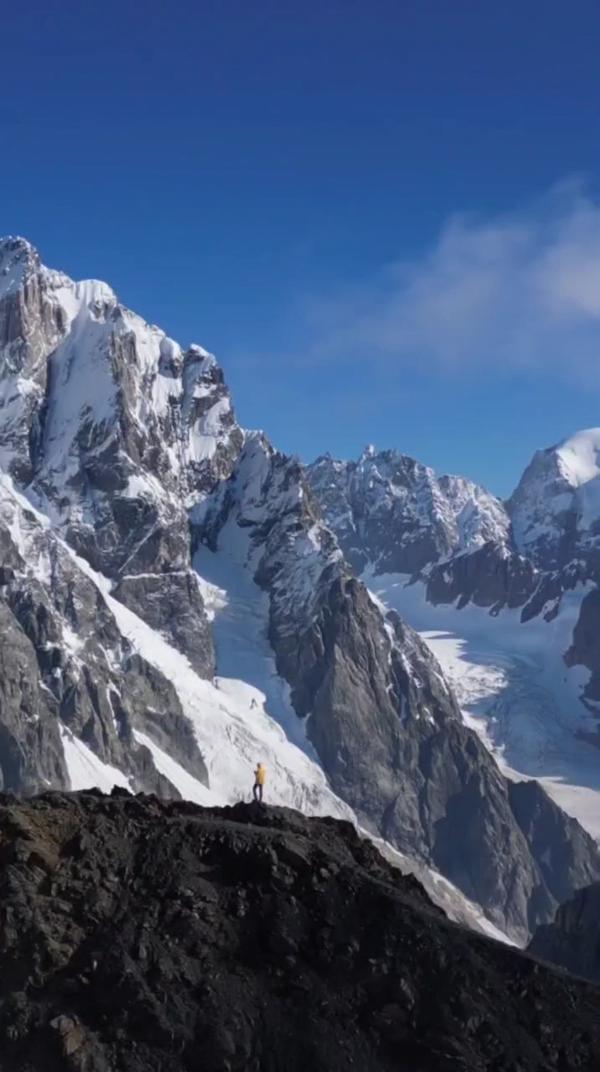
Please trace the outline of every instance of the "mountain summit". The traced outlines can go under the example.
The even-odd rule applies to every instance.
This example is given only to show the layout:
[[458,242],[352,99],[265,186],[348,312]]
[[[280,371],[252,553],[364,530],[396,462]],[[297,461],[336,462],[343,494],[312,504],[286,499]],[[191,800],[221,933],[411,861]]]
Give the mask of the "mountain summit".
[[544,569],[555,569],[564,566],[578,555],[599,557],[600,546],[600,429],[594,428],[581,431],[553,447],[537,452],[524,474],[509,503],[517,547]]

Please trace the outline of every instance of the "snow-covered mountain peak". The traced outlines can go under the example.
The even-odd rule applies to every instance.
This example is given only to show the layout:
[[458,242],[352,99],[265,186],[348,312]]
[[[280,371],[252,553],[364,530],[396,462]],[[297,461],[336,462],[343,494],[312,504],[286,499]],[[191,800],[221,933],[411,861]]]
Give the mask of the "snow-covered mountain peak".
[[25,289],[37,277],[52,304],[62,307],[69,322],[86,309],[92,310],[95,305],[116,305],[118,299],[112,288],[102,281],[93,279],[78,281],[73,281],[64,273],[44,267],[37,250],[26,238],[9,236],[0,239],[0,301],[7,297]]
[[[80,476],[85,472],[86,498],[95,499],[93,470],[105,483],[111,468],[110,488],[131,498],[131,490],[148,489],[153,478],[171,473],[167,488],[184,485],[192,495],[225,473],[242,440],[217,360],[202,347],[194,344],[184,353],[178,343],[119,302],[111,287],[99,280],[74,281],[62,273],[44,267],[32,245],[21,239],[6,239],[0,245],[6,275],[0,317],[0,464],[24,484],[34,478],[46,499],[59,503],[63,517],[75,509],[82,521]],[[155,483],[153,492],[164,499],[164,494]],[[98,506],[88,501],[88,514]],[[107,451],[115,456],[109,464]]]
[[331,453],[327,451],[316,458],[308,467],[312,471],[322,471],[326,474],[330,470],[336,472],[344,470],[350,465],[355,464],[344,460],[334,458]]
[[28,241],[18,236],[8,236],[0,239],[0,302],[7,295],[19,289],[30,274],[40,267],[39,254]]
[[503,504],[483,488],[462,477],[437,475],[433,469],[396,450],[377,451],[370,446],[363,451],[357,462],[341,462],[324,455],[308,468],[309,481],[329,525],[336,533],[344,550],[359,569],[369,562],[380,572],[415,572],[452,554],[474,549],[490,542],[505,544],[509,538],[509,521]]
[[[79,305],[79,308],[86,308],[92,310],[96,304],[113,306],[118,303],[117,296],[111,287],[102,281],[93,279],[79,281],[74,284],[74,296]],[[51,273],[55,278],[57,274]],[[58,278],[67,278],[63,276]]]
[[577,432],[563,441],[554,449],[558,457],[560,466],[566,478],[572,483],[574,487],[578,487],[600,476],[600,428],[591,428]]
[[198,357],[206,359],[206,367],[214,367],[217,363],[216,357],[198,344],[191,344],[188,350],[189,354]]
[[0,237],[0,265],[2,265],[5,258],[13,257],[32,256],[39,260],[39,254],[35,248],[25,237],[18,235],[6,235]]
[[552,447],[536,452],[508,504],[512,520],[515,542],[521,552],[530,556],[538,566],[547,569],[560,568],[574,559],[600,550],[600,428],[591,428],[578,432]]

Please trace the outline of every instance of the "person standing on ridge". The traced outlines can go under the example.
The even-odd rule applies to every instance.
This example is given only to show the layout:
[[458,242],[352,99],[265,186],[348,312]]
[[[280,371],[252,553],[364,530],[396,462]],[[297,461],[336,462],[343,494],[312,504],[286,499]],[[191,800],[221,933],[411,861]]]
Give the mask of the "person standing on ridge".
[[262,802],[263,798],[263,789],[266,779],[266,769],[263,764],[259,762],[254,773],[255,777],[255,782],[253,788],[253,794],[254,800]]

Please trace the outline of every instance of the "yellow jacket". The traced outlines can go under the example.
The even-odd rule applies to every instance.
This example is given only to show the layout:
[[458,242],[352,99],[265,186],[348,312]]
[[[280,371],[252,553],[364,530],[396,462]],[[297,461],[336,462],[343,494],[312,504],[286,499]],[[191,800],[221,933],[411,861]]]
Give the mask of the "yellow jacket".
[[263,786],[266,780],[266,768],[261,764],[259,764],[255,772],[255,776],[256,784]]

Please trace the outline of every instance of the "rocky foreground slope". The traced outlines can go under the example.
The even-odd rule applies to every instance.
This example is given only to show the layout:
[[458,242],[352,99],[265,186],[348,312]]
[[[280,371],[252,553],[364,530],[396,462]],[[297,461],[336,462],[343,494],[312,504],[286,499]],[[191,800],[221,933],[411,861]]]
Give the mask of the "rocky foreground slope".
[[4,795],[0,805],[0,1069],[5,1072],[229,1072],[328,1072],[396,1070],[407,1072],[540,1072],[594,1069],[600,1061],[600,1008],[597,990],[448,922],[413,878],[401,877],[349,824],[330,819],[308,819],[290,810],[248,805],[213,810],[115,791],[111,798],[94,791],[75,795],[47,794],[21,803]]

